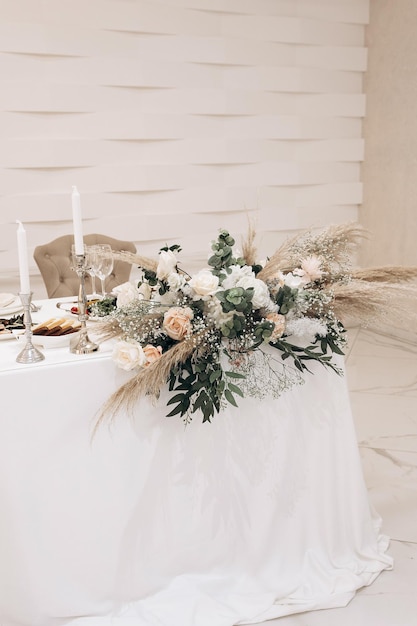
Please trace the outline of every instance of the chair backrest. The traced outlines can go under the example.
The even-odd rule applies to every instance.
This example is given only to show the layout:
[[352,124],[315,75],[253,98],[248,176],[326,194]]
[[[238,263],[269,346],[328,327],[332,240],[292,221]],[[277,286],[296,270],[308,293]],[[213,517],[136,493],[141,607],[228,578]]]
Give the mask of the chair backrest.
[[[48,243],[35,248],[33,256],[42,276],[49,298],[70,296],[78,294],[80,281],[77,275],[71,268],[71,247],[74,242],[74,235],[64,235]],[[119,240],[100,234],[90,234],[84,236],[84,244],[89,245],[104,243],[109,244],[114,251],[121,251],[136,252],[136,247],[132,242]],[[106,291],[110,292],[114,287],[129,280],[132,264],[117,260],[114,264],[113,271],[106,280]],[[86,283],[87,293],[91,293],[91,279],[87,276]]]

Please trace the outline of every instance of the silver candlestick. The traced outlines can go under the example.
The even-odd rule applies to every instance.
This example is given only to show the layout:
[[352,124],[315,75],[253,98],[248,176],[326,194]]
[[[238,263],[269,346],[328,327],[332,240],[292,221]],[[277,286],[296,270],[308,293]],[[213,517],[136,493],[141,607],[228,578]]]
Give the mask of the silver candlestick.
[[45,358],[42,352],[32,345],[32,330],[31,307],[32,292],[26,294],[18,293],[24,309],[24,315],[25,335],[26,343],[24,348],[18,355],[16,359],[17,362],[26,364],[38,362],[44,360]]
[[76,272],[80,279],[80,284],[78,296],[78,316],[81,326],[79,333],[70,339],[70,352],[77,354],[87,354],[98,350],[99,346],[89,339],[87,331],[86,322],[88,317],[87,312],[87,301],[85,287],[85,278],[88,271],[88,266],[86,254],[74,254],[73,258]]

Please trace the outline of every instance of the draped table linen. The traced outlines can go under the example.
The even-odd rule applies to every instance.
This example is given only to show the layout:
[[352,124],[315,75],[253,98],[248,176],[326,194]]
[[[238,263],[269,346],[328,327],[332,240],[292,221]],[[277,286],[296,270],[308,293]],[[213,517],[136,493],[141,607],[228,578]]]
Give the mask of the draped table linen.
[[[387,538],[380,534],[381,520],[370,507],[353,425],[346,380],[317,364],[312,375],[306,374],[304,384],[284,393],[279,399],[239,399],[239,408],[230,407],[204,425],[197,414],[187,427],[178,417],[166,418],[168,393],[164,391],[156,406],[145,398],[137,404],[133,416],[119,415],[111,425],[105,424],[91,437],[98,411],[111,392],[131,376],[115,367],[105,346],[96,354],[75,356],[66,348],[45,350],[45,362],[24,366],[14,362],[22,341],[1,342],[0,348],[1,415],[0,420],[0,625],[5,626],[223,626],[254,623],[302,611],[346,605],[360,587],[371,584],[381,571],[392,567]],[[55,303],[47,301],[42,310],[44,320]]]

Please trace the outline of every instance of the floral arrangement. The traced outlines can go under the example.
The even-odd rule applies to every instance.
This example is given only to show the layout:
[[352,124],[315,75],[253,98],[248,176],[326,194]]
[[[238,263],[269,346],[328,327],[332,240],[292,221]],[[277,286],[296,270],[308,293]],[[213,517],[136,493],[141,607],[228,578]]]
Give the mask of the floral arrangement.
[[187,424],[197,412],[208,422],[228,404],[238,406],[239,397],[278,397],[284,391],[304,381],[304,374],[310,373],[310,363],[315,361],[337,373],[342,374],[333,355],[343,355],[346,339],[343,317],[358,314],[362,323],[384,314],[389,308],[393,311],[404,308],[401,299],[415,293],[403,285],[417,276],[416,268],[378,268],[371,271],[353,272],[351,268],[351,253],[365,233],[358,224],[331,226],[319,235],[305,233],[283,244],[272,257],[263,262],[257,259],[254,230],[250,229],[241,251],[236,250],[234,237],[224,229],[212,243],[207,267],[190,277],[180,266],[178,244],[161,248],[157,261],[128,253],[114,253],[114,257],[140,265],[141,277],[137,284],[127,283],[115,289],[115,307],[100,325],[101,339],[116,338],[113,354],[114,361],[121,368],[135,373],[134,377],[114,393],[103,408],[102,415],[115,415],[122,405],[132,406],[140,396],[148,395],[158,399],[161,388],[168,383],[170,394],[167,416],[180,416]]

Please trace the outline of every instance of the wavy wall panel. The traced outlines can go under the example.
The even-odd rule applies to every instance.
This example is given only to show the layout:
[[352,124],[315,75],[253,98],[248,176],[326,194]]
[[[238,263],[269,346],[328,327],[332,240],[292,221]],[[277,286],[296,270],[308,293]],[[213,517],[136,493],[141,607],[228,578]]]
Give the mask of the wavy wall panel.
[[[0,71],[2,98],[0,121],[0,290],[18,290],[16,218],[26,223],[30,252],[38,244],[72,231],[70,191],[75,183],[81,194],[85,233],[99,232],[134,241],[144,254],[155,255],[161,244],[179,242],[183,248],[183,263],[192,270],[206,261],[210,243],[220,227],[231,229],[238,238],[246,231],[248,215],[256,220],[261,258],[269,254],[293,230],[356,219],[362,196],[359,167],[363,158],[362,120],[366,110],[362,82],[367,60],[363,34],[368,20],[368,0],[20,0],[0,0]],[[36,297],[46,294],[34,263],[30,269]]]

